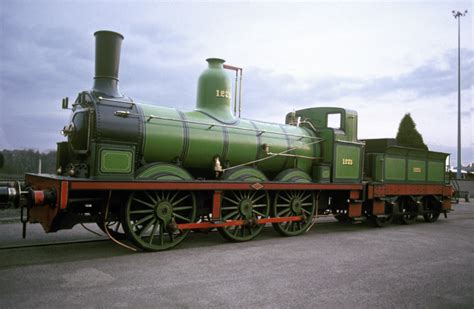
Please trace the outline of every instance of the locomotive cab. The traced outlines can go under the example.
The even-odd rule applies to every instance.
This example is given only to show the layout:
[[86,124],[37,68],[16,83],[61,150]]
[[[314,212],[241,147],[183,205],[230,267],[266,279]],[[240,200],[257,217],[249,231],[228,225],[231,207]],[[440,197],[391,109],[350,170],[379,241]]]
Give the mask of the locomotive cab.
[[321,143],[321,154],[322,160],[313,165],[313,178],[334,182],[360,182],[362,178],[363,164],[363,153],[364,143],[358,140],[357,135],[357,112],[352,110],[332,107],[320,107],[300,110],[286,115],[286,124],[295,124],[294,118],[301,126],[310,128],[316,131],[319,136],[324,140]]

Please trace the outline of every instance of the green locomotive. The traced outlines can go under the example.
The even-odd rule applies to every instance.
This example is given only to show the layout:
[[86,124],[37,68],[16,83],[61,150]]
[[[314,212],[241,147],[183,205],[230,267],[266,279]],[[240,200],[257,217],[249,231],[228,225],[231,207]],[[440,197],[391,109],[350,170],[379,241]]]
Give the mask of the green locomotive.
[[[113,239],[127,238],[140,248],[154,251],[170,248],[182,241],[191,230],[217,228],[225,238],[235,241],[249,240],[257,236],[266,224],[271,224],[281,234],[288,236],[298,235],[308,230],[318,215],[333,214],[339,221],[351,221],[365,216],[379,226],[389,223],[394,216],[409,224],[422,214],[428,222],[436,221],[440,213],[449,211],[450,187],[445,185],[444,167],[446,154],[414,150],[386,144],[379,140],[359,141],[357,137],[357,112],[345,109],[321,107],[300,110],[286,114],[286,125],[238,118],[232,112],[232,84],[224,68],[224,60],[216,58],[207,59],[208,67],[199,78],[195,111],[186,112],[173,108],[141,104],[121,94],[118,87],[120,49],[123,38],[121,34],[109,31],[97,31],[96,36],[96,63],[93,90],[81,92],[72,105],[72,114],[69,122],[61,132],[68,140],[58,143],[57,175],[26,174],[26,189],[18,187],[0,192],[1,198],[19,203],[23,201],[28,210],[26,221],[41,223],[46,232],[53,232],[86,222],[96,222]],[[64,98],[62,108],[69,109],[68,99]]]

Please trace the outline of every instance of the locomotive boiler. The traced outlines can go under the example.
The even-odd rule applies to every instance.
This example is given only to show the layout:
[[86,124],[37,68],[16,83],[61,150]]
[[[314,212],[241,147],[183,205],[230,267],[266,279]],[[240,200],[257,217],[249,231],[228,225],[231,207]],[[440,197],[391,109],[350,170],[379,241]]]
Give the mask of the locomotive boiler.
[[[231,82],[223,67],[224,60],[213,58],[207,59],[208,67],[199,77],[196,107],[195,111],[185,112],[173,108],[141,104],[121,94],[118,89],[118,71],[121,42],[123,38],[120,34],[108,31],[95,32],[96,42],[96,69],[93,88],[80,94],[72,106],[72,115],[70,123],[64,127],[63,132],[69,140],[58,144],[58,175],[96,179],[112,179],[157,178],[153,174],[163,172],[161,167],[152,168],[156,162],[167,163],[184,168],[196,178],[214,179],[226,167],[234,167],[254,161],[259,170],[269,175],[275,175],[280,171],[293,167],[309,173],[313,157],[319,157],[320,151],[314,131],[303,126],[290,126],[236,118],[231,111]],[[267,156],[268,152],[278,153],[291,149],[288,154],[276,156],[270,160],[258,161]],[[291,160],[290,156],[298,157],[297,163]]]
[[208,68],[199,76],[195,110],[186,112],[175,108],[144,104],[122,94],[118,87],[120,52],[123,36],[113,31],[99,31],[94,34],[96,41],[95,77],[92,89],[80,92],[70,108],[67,97],[62,102],[63,109],[71,109],[71,117],[61,132],[67,139],[57,145],[57,175],[26,174],[24,187],[17,184],[0,191],[0,198],[25,208],[24,222],[40,223],[47,233],[69,228],[79,223],[96,222],[109,237],[122,244],[127,241],[144,250],[157,251],[174,247],[192,231],[217,229],[226,238],[233,241],[245,241],[255,238],[268,223],[279,233],[286,236],[300,235],[310,228],[318,215],[334,215],[338,220],[348,222],[366,217],[379,226],[389,224],[394,217],[404,223],[411,223],[421,214],[427,222],[435,222],[440,213],[449,212],[451,188],[445,184],[444,163],[447,154],[403,148],[385,140],[359,141],[357,137],[357,113],[348,109],[324,107],[309,108],[287,113],[285,125],[241,118],[232,113],[232,93],[238,94],[225,70],[224,59],[207,58]]

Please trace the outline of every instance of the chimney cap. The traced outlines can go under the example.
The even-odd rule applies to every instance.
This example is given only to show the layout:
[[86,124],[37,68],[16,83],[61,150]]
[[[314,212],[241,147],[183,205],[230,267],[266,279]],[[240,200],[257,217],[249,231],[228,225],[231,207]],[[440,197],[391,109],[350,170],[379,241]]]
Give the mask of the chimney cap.
[[95,36],[98,34],[104,33],[108,33],[113,34],[119,36],[124,40],[124,36],[120,33],[114,31],[106,30],[99,30],[94,33],[94,37]]

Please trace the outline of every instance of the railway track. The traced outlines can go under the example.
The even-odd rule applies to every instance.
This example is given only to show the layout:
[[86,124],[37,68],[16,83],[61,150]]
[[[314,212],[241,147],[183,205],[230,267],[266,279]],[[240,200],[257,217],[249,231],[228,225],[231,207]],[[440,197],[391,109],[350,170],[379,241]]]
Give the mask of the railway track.
[[41,247],[56,246],[69,245],[82,244],[99,242],[110,241],[108,238],[101,238],[100,239],[70,240],[66,241],[44,242],[40,242],[32,244],[31,243],[18,245],[14,245],[0,246],[0,250],[8,250],[19,249],[30,248]]

